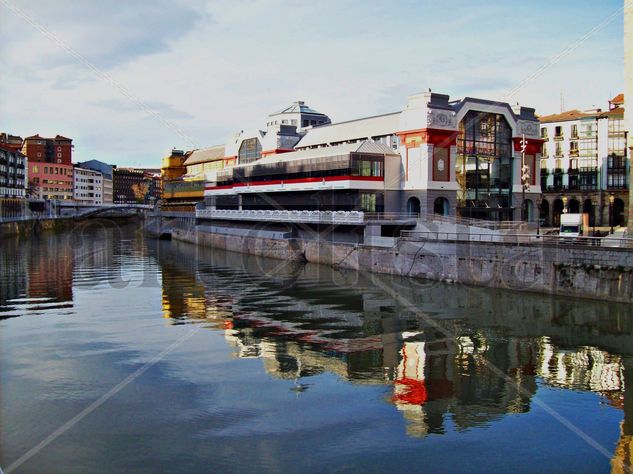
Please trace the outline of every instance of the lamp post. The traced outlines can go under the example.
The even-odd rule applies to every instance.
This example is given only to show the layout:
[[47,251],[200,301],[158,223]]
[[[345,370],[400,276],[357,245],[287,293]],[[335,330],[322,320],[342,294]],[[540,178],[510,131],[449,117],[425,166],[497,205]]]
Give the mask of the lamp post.
[[527,146],[527,141],[524,133],[520,142],[521,146],[521,171],[522,193],[522,201],[521,218],[523,222],[528,220],[526,203],[525,198],[525,192],[529,189],[530,179],[530,171],[529,167],[525,164],[525,153]]
[[543,201],[542,196],[537,197],[537,237],[541,236],[540,235],[540,226],[542,201]]
[[612,234],[614,233],[613,218],[613,206],[615,198],[615,197],[614,193],[610,193],[609,196],[609,217],[610,233]]
[[568,198],[567,196],[563,194],[562,196],[563,208],[563,213],[567,213],[568,211],[567,206]]

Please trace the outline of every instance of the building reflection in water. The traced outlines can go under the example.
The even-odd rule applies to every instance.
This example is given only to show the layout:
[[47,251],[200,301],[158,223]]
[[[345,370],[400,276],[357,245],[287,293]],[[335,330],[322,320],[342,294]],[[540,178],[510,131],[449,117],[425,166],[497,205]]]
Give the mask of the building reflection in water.
[[8,238],[3,240],[0,255],[0,267],[2,271],[0,275],[0,318],[4,318],[20,316],[25,310],[73,308],[73,274],[75,262],[74,250],[69,246],[67,242],[53,234],[45,234],[25,241],[17,238]]
[[[627,306],[588,301],[578,302],[529,294],[516,295],[508,292],[436,284],[424,286],[417,282],[385,276],[342,272],[326,267],[264,260],[248,256],[206,250],[174,242],[157,244],[156,252],[162,272],[164,316],[179,325],[197,320],[222,331],[238,358],[262,358],[265,371],[275,378],[296,380],[299,385],[304,378],[328,371],[355,384],[378,384],[392,387],[387,400],[405,417],[407,434],[416,438],[444,432],[448,418],[457,431],[488,424],[509,414],[528,412],[539,384],[568,389],[591,391],[603,396],[606,403],[624,411],[621,434],[612,462],[613,472],[629,472],[633,464],[633,394],[626,394],[625,388],[633,384],[633,318]],[[433,323],[410,312],[383,292],[384,285],[411,300],[422,311],[432,317]]]
[[[78,225],[67,233],[59,234],[52,232],[45,232],[25,238],[14,237],[3,239],[0,251],[0,318],[16,317],[40,309],[45,310],[57,309],[62,311],[72,308],[74,292],[79,287],[87,289],[99,283],[107,283],[116,286],[125,285],[127,276],[121,274],[123,259],[132,260],[147,251],[144,240],[124,238],[126,232],[133,232],[132,228],[127,229],[110,221],[94,219]],[[138,267],[139,278],[153,274]]]

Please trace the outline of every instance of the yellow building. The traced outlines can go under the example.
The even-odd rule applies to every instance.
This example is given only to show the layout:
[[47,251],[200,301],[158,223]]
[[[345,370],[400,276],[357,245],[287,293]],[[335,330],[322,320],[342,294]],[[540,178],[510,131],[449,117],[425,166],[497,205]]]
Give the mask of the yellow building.
[[178,179],[186,173],[186,168],[184,164],[186,157],[185,153],[181,150],[173,149],[170,155],[162,159],[161,170],[161,178],[163,182]]
[[203,149],[199,149],[187,154],[187,159],[183,162],[186,169],[186,173],[182,179],[191,181],[196,180],[205,180],[207,173],[223,169],[224,165],[224,159],[225,149],[224,144]]
[[195,204],[204,200],[204,188],[207,175],[224,168],[224,145],[206,148],[194,150],[186,153],[174,149],[171,155],[163,160],[163,166],[162,170],[163,180],[162,209],[176,211],[193,211]]

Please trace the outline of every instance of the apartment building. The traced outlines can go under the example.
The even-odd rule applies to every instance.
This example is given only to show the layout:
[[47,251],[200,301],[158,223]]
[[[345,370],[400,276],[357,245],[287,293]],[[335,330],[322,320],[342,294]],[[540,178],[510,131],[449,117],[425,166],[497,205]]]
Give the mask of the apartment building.
[[591,225],[601,226],[612,225],[626,225],[628,210],[628,175],[629,165],[626,143],[627,132],[624,125],[624,95],[620,94],[609,101],[608,110],[595,109],[589,110],[571,110],[556,114],[540,117],[543,146],[541,154],[541,187],[543,194],[541,218],[551,225],[558,225],[562,212],[589,213]]
[[77,203],[91,205],[99,205],[103,204],[103,177],[100,172],[75,166],[73,175],[74,179],[73,192],[74,199]]

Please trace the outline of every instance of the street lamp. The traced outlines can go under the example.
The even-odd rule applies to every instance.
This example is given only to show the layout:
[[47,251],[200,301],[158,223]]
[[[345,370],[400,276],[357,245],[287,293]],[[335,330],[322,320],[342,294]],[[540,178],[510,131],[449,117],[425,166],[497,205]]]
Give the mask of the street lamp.
[[568,198],[567,196],[563,194],[562,196],[563,208],[563,213],[567,213],[568,211],[567,206]]
[[540,235],[540,227],[541,211],[542,203],[543,201],[542,196],[538,196],[537,199],[537,237],[541,236]]
[[613,206],[615,198],[615,196],[613,192],[609,194],[609,215],[610,233],[612,234],[614,233],[613,218]]

